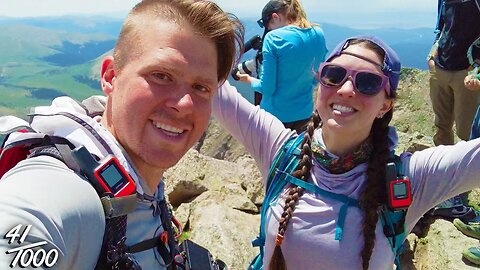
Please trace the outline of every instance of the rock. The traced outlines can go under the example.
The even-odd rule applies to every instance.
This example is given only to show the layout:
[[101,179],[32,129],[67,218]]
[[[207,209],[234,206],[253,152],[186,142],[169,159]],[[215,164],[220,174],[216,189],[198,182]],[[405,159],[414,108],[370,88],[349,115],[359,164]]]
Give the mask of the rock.
[[206,248],[216,257],[226,262],[230,269],[244,269],[258,252],[258,248],[252,248],[251,241],[257,236],[260,219],[258,206],[263,198],[262,181],[258,170],[253,160],[245,156],[239,158],[236,163],[220,160],[205,156],[192,148],[187,154],[176,166],[170,169],[165,173],[166,193],[171,203],[175,208],[174,213],[177,218],[184,226],[189,239]]
[[193,201],[186,205],[182,204],[175,212],[182,219],[188,218],[190,240],[196,243],[208,248],[214,257],[220,259],[226,263],[230,269],[246,269],[246,267],[258,252],[258,248],[252,248],[251,241],[257,236],[260,220],[260,216],[251,214],[237,210],[228,205],[224,200],[229,200],[233,196],[227,196],[223,199],[218,199],[224,196],[218,191],[208,191],[199,196]]
[[[478,240],[466,236],[456,229],[451,222],[441,219],[436,219],[430,226],[425,237],[419,238],[413,235],[409,236],[410,251],[407,252],[407,258],[409,253],[413,252],[412,263],[409,267],[414,267],[404,269],[419,269],[426,270],[449,269],[461,270],[474,269],[478,269],[478,267],[472,265],[462,259],[462,251],[470,247],[479,245]],[[407,265],[409,265],[408,260],[405,260]]]
[[263,179],[257,166],[255,162],[252,158],[245,156],[238,159],[236,163],[241,167],[245,169],[246,173],[243,174],[241,186],[245,191],[248,197],[255,205],[260,206],[263,201],[265,193],[263,186]]
[[[468,200],[469,204],[478,210],[480,210],[480,188],[476,189],[475,189],[470,192],[469,192],[468,196]],[[480,182],[480,179],[479,180]]]
[[433,143],[433,139],[429,137],[418,134],[420,133],[415,132],[411,133],[407,133],[399,131],[397,131],[398,137],[399,137],[399,141],[397,146],[395,150],[396,154],[399,154],[403,152],[409,152],[414,153],[412,152],[423,150],[434,146]]
[[219,124],[215,119],[211,119],[207,130],[204,134],[199,142],[194,148],[202,154],[218,159],[230,161],[234,162],[240,157],[249,156],[242,145],[235,139],[222,127]]
[[[235,189],[239,195],[244,197],[245,210],[256,212],[254,203],[258,203],[259,194],[262,193],[261,178],[257,168],[253,161],[244,160],[238,163],[234,163],[216,159],[202,155],[197,151],[192,148],[186,155],[177,165],[170,169],[164,174],[166,185],[165,192],[168,196],[170,202],[175,208],[184,202],[189,202],[197,196],[208,190],[224,190],[228,186],[230,190]],[[250,205],[246,206],[248,201],[250,201]]]

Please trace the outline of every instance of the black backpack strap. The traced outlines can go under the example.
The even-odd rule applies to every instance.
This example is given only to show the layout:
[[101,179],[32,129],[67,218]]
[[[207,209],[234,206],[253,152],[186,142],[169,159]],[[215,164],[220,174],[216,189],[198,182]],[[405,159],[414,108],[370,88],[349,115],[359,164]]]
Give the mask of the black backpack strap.
[[59,160],[66,164],[68,167],[77,173],[81,173],[77,163],[72,156],[71,152],[75,147],[71,142],[66,139],[61,137],[45,135],[42,140],[40,144],[35,146],[32,150],[31,154],[26,158],[30,158],[43,155],[50,156]]
[[[172,216],[170,209],[168,207],[165,199],[158,202],[158,206],[160,211],[160,216],[163,229],[167,232],[167,240],[169,251],[168,256],[162,255],[164,261],[167,266],[173,266],[174,264],[172,263],[176,253],[176,249],[175,234],[173,229],[171,220]],[[165,247],[162,242],[157,247],[158,252],[161,254],[165,252],[160,250]]]
[[173,269],[177,269],[174,260],[178,250],[177,247],[177,243],[175,239],[175,233],[172,226],[172,214],[164,198],[163,200],[157,202],[157,211],[158,211],[164,233],[158,236],[140,242],[136,244],[132,245],[127,248],[127,253],[136,253],[144,251],[152,248],[156,248],[162,259],[169,270]]
[[[127,214],[134,210],[136,206],[136,194],[131,195],[118,198],[113,198],[106,196],[100,197],[102,204],[106,220],[104,237],[102,246],[98,261],[95,269],[113,269],[118,270],[122,269],[140,270],[141,268],[136,261],[132,254],[128,252],[128,249],[125,243],[126,237]],[[34,148],[28,158],[40,156],[49,156],[57,159],[63,162],[71,169],[77,173],[83,175],[80,170],[77,163],[72,156],[71,152],[74,147],[68,140],[60,137],[48,136],[46,135],[41,143]]]

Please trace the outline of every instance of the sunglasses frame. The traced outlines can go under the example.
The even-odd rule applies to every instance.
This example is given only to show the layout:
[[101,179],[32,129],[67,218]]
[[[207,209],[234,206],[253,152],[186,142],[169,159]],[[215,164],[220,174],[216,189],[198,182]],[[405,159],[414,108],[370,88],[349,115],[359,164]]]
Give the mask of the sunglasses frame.
[[257,24],[262,28],[266,28],[266,26],[271,18],[273,16],[271,15],[268,16],[264,18],[260,18],[262,19],[257,20]]
[[[390,86],[389,79],[386,75],[364,70],[356,70],[345,67],[344,66],[329,62],[324,62],[320,64],[320,66],[317,75],[317,79],[323,86],[331,88],[334,87],[340,87],[350,78],[352,78],[352,82],[355,90],[359,93],[366,96],[373,96],[381,92],[384,88],[388,96],[390,96]],[[367,73],[379,76],[382,80],[379,90],[371,94],[365,93],[358,89],[356,83],[356,76],[360,73]],[[329,66],[333,66],[343,68],[346,72],[345,76],[338,85],[328,85],[321,80],[321,75],[324,68]]]

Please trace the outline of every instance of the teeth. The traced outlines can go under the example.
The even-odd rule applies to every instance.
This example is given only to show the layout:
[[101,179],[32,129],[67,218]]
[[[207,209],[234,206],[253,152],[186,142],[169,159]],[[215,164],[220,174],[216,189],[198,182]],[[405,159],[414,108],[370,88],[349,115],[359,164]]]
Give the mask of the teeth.
[[160,123],[153,121],[154,126],[165,131],[167,131],[173,133],[179,134],[183,133],[184,130],[180,129],[170,126]]
[[350,107],[345,106],[336,104],[335,104],[331,107],[335,110],[345,113],[354,112],[354,109]]

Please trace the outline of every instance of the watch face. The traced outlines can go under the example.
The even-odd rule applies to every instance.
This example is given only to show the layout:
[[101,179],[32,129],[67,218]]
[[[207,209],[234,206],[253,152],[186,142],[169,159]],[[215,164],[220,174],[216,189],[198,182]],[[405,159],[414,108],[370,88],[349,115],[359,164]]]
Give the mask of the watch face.
[[129,182],[125,175],[122,172],[118,166],[116,162],[108,162],[98,173],[98,175],[102,178],[103,182],[107,185],[109,190],[114,194],[115,194],[125,186]]
[[397,183],[393,184],[393,195],[395,198],[396,199],[404,198],[407,197],[407,184],[404,182],[399,182],[401,183]]
[[108,165],[100,172],[100,175],[109,187],[112,189],[122,182],[123,178],[123,177],[119,170],[115,165],[116,164],[112,163]]

